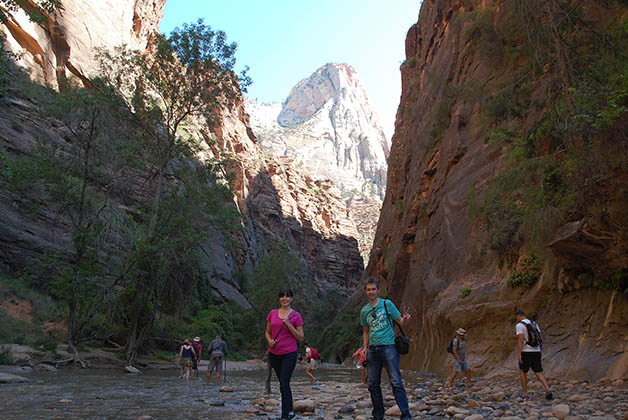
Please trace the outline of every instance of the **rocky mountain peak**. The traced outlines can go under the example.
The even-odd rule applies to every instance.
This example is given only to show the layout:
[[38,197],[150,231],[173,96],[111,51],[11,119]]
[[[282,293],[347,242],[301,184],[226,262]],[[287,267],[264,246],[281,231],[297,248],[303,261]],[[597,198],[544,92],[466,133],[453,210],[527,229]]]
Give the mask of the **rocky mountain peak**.
[[368,107],[368,97],[358,78],[355,70],[347,64],[337,64],[329,63],[314,72],[310,77],[299,82],[291,91],[285,102],[277,119],[279,124],[284,127],[293,127],[300,124],[310,118],[330,100],[336,99],[342,95],[348,93],[357,99],[356,103],[363,104]]
[[377,115],[371,106],[366,92],[356,72],[350,65],[329,63],[316,70],[313,74],[296,85],[282,104],[262,104],[249,100],[246,106],[251,116],[251,124],[263,147],[278,156],[289,156],[298,164],[303,166],[307,173],[315,179],[332,179],[337,186],[349,196],[358,192],[381,200],[385,188],[386,160],[389,151],[388,142],[379,122]]

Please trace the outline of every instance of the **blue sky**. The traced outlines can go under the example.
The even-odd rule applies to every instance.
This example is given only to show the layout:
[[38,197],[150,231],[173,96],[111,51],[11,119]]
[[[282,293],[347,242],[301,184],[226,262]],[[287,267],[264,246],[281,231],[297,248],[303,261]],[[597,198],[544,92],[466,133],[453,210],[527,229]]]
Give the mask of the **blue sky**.
[[238,68],[248,64],[253,82],[246,96],[265,102],[282,102],[294,85],[311,74],[320,67],[330,62],[350,64],[357,72],[369,95],[372,105],[378,113],[383,126],[389,137],[392,135],[395,115],[399,101],[401,85],[399,67],[405,58],[405,36],[410,26],[418,20],[420,0],[316,0],[167,0],[160,30],[166,34],[177,26],[203,18],[213,29],[225,31],[229,41],[238,43],[237,54]]

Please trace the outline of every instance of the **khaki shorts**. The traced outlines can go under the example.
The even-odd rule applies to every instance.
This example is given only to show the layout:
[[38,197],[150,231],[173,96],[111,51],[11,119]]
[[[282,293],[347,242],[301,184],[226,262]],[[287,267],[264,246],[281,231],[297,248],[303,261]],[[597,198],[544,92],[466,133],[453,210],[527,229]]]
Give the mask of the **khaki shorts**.
[[212,372],[215,370],[220,373],[222,373],[223,369],[223,360],[222,356],[220,357],[214,357],[210,358],[208,366],[208,372]]
[[316,366],[316,360],[312,359],[310,359],[310,361],[305,364],[306,369],[310,369],[314,370]]

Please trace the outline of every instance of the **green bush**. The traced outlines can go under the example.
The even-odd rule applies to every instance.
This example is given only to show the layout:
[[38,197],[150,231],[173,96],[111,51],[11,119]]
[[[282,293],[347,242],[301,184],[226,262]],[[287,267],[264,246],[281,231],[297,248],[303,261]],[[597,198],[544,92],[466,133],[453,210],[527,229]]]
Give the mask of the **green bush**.
[[0,347],[0,365],[11,365],[11,361],[9,357],[9,351],[8,349],[4,349],[4,347]]
[[460,297],[463,298],[467,297],[471,293],[471,289],[465,287],[463,288],[462,288],[460,293]]
[[521,270],[514,270],[510,275],[506,283],[512,288],[522,285],[526,287],[532,287],[536,283],[540,276],[540,271],[539,260],[535,255],[524,260]]

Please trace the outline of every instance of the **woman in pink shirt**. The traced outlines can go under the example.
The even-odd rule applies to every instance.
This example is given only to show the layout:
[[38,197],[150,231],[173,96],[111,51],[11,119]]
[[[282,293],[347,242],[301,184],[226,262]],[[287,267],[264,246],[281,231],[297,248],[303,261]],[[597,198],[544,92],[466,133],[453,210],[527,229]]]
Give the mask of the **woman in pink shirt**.
[[298,346],[297,341],[301,342],[304,338],[302,315],[292,309],[293,293],[292,289],[285,289],[279,292],[280,308],[271,310],[267,318],[265,335],[269,346],[269,357],[270,363],[279,380],[282,400],[282,420],[292,419],[295,415],[292,409],[292,393],[290,387],[290,380],[297,361],[297,352]]

